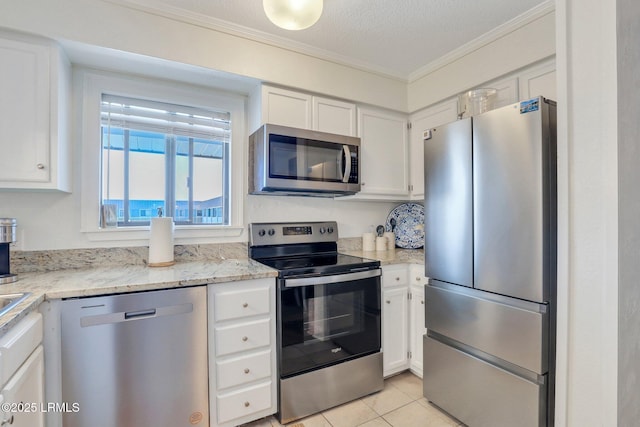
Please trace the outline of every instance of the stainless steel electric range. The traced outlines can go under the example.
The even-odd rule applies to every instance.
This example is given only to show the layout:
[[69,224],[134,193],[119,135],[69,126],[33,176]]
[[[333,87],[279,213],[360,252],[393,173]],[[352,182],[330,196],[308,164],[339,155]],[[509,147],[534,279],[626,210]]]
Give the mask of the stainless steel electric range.
[[254,223],[249,226],[249,257],[278,270],[277,285],[277,329],[279,392],[278,418],[281,423],[286,423],[383,389],[381,341],[381,320],[380,265],[378,261],[342,254],[337,251],[338,230],[336,222]]

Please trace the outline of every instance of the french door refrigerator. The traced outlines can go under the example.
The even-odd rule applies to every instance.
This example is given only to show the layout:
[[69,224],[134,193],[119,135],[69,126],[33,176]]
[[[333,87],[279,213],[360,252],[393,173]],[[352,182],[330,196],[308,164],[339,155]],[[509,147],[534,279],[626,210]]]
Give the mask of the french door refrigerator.
[[429,282],[425,288],[426,302],[424,348],[424,397],[469,426],[552,426],[554,405],[556,260],[556,109],[555,102],[539,97],[424,131],[425,175],[425,269]]

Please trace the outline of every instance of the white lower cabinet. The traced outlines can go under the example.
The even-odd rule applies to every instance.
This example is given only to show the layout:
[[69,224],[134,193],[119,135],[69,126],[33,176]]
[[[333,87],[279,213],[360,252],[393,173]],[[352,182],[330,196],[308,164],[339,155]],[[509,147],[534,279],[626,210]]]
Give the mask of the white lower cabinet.
[[210,411],[210,426],[237,426],[273,414],[277,411],[276,382],[275,291],[275,279],[265,279],[241,281],[230,283],[209,285],[208,291]]
[[383,333],[382,345],[383,351],[383,373],[385,377],[407,369],[408,359],[407,321],[408,309],[408,290],[405,286],[400,288],[386,289],[383,292],[383,305],[382,309]]
[[426,333],[425,322],[425,309],[424,286],[427,282],[423,272],[423,266],[413,264],[409,266],[410,286],[410,305],[409,309],[410,313],[409,330],[410,340],[410,370],[421,378],[423,374],[423,337]]
[[42,342],[43,336],[42,314],[32,312],[0,339],[0,371],[2,387],[0,398],[2,405],[0,412],[0,425],[10,425],[14,427],[44,427],[44,414],[46,408],[44,402],[44,362]]
[[408,278],[406,265],[382,266],[382,339],[383,361],[383,375],[386,377],[407,369],[409,360],[408,337]]
[[422,377],[423,344],[422,337],[426,332],[425,325],[424,285],[427,281],[423,274],[421,265],[407,264],[383,266],[382,287],[382,337],[383,359],[383,372],[385,377],[410,369],[415,374]]

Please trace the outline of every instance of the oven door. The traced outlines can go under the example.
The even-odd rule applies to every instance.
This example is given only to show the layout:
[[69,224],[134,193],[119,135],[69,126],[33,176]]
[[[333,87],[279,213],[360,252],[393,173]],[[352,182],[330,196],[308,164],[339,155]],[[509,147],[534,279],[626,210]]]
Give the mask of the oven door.
[[282,379],[380,351],[381,343],[381,318],[380,269],[320,277],[283,279],[279,280],[278,313],[279,371]]

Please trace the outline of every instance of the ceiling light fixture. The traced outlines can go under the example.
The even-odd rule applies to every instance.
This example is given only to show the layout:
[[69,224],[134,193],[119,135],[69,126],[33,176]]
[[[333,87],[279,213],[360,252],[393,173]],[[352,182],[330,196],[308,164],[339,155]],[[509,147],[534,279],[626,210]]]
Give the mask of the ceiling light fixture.
[[317,22],[322,13],[323,7],[323,0],[263,0],[263,7],[267,16],[272,23],[284,29],[291,30],[300,30],[308,28]]

